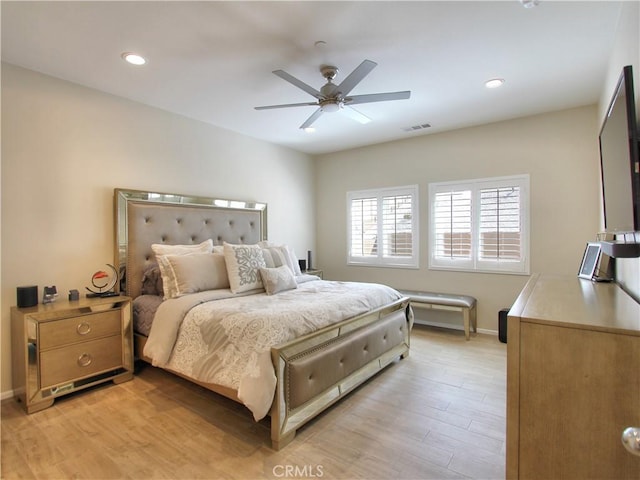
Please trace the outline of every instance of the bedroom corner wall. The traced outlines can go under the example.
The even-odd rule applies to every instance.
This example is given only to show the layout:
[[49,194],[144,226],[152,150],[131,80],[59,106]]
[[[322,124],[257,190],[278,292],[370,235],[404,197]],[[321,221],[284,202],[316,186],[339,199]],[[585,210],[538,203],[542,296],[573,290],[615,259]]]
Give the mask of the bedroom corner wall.
[[[428,269],[428,183],[504,176],[528,173],[530,177],[530,246],[530,271],[575,275],[587,241],[595,239],[599,221],[599,184],[597,128],[597,107],[589,106],[442,133],[414,137],[409,139],[316,157],[317,185],[317,243],[319,247],[317,265],[324,270],[325,278],[386,283],[397,288],[473,295],[478,299],[478,328],[487,331],[497,331],[498,311],[511,306],[529,277],[518,275],[448,272]],[[408,185],[419,184],[420,269],[404,269],[346,266],[346,191]]]
[[16,286],[30,284],[57,286],[61,298],[66,298],[69,289],[84,290],[92,274],[114,259],[112,198],[115,187],[260,201],[268,203],[268,232],[271,240],[290,244],[302,256],[307,249],[315,250],[314,165],[309,156],[190,119],[11,65],[2,64],[2,98],[1,259],[1,398],[11,395],[10,307],[16,303]]

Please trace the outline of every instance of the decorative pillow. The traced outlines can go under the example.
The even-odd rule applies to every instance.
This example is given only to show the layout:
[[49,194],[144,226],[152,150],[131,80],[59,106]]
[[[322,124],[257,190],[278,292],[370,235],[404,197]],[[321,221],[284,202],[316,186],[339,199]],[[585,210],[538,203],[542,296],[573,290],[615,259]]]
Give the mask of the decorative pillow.
[[225,243],[224,244],[224,254],[231,291],[234,293],[238,293],[263,287],[259,269],[267,267],[263,256],[262,249],[257,245],[236,245]]
[[290,258],[293,265],[294,274],[297,275],[302,275],[302,274],[298,260],[298,258],[294,251],[292,247],[288,246],[287,248],[288,248]]
[[209,239],[199,244],[191,245],[179,245],[157,244],[152,244],[152,248],[159,266],[163,282],[164,299],[175,297],[175,291],[174,289],[175,281],[172,276],[172,272],[170,267],[165,259],[166,255],[185,255],[195,253],[211,253],[213,250],[213,241]]
[[300,275],[301,273],[297,258],[290,247],[283,245],[278,246],[269,244],[265,245],[263,244],[262,246],[267,268],[273,268],[285,265],[289,267],[294,275]]
[[187,294],[196,293],[202,291],[226,288],[230,286],[225,263],[224,255],[217,253],[205,253],[201,254],[177,255],[167,255],[165,258],[171,269],[174,282],[172,293],[174,298]]
[[141,294],[145,295],[164,296],[163,282],[160,270],[158,264],[153,264],[148,266],[143,273],[142,282]]
[[285,248],[281,247],[271,246],[273,247],[263,247],[262,249],[265,262],[267,268],[274,268],[279,267],[283,265],[289,267],[289,257],[288,252]]
[[297,284],[293,272],[286,266],[284,265],[276,268],[261,268],[260,273],[264,287],[266,291],[267,295],[272,295],[282,291],[289,290],[297,288]]

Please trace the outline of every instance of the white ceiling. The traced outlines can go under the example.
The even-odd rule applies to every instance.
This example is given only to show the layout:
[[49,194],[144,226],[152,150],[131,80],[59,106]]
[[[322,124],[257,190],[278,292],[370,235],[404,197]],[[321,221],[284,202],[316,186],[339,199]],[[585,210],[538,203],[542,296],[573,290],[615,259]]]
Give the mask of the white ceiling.
[[[620,1],[545,1],[527,10],[516,0],[491,2],[482,1],[256,2],[231,1],[169,2],[2,2],[2,60],[251,136],[308,153],[321,153],[556,110],[596,103],[603,87],[620,11]],[[310,106],[256,112],[254,106],[314,101],[313,97],[271,73],[280,68],[317,89],[326,82],[319,72],[320,64],[334,64],[340,68],[337,84],[366,58],[379,64],[353,91],[352,95],[404,90],[412,90],[411,99],[357,106],[373,122],[362,125],[340,113],[326,113],[315,123],[316,131],[310,135],[298,128],[316,109]],[[133,67],[119,57],[128,50],[147,57],[147,66]],[[502,88],[487,90],[482,82],[495,76],[507,79]],[[407,133],[403,128],[428,122],[432,128]],[[325,47],[315,47],[315,41],[326,41]]]

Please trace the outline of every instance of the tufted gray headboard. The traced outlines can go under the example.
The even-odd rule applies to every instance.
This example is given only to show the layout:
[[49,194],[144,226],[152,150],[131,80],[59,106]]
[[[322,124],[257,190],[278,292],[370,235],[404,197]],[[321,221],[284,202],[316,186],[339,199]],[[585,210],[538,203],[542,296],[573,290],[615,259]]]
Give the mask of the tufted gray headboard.
[[225,242],[237,244],[254,244],[267,238],[266,219],[267,212],[265,203],[226,200],[210,198],[119,189],[115,189],[114,193],[116,258],[115,267],[121,273],[120,291],[134,298],[140,295],[143,275],[146,268],[156,262],[150,245],[155,243],[176,244],[197,244],[210,238],[215,245],[221,245]]

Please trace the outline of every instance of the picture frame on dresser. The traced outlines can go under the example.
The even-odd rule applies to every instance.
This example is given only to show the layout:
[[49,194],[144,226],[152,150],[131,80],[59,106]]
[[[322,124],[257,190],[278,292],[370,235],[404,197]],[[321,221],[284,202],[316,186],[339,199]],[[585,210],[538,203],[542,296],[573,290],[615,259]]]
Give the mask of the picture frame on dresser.
[[585,279],[592,280],[596,274],[601,254],[601,248],[599,243],[593,242],[587,242],[583,255],[578,274],[578,277]]
[[578,273],[578,277],[592,281],[605,282],[609,281],[613,278],[611,270],[611,263],[609,257],[602,250],[601,244],[598,242],[587,242]]

